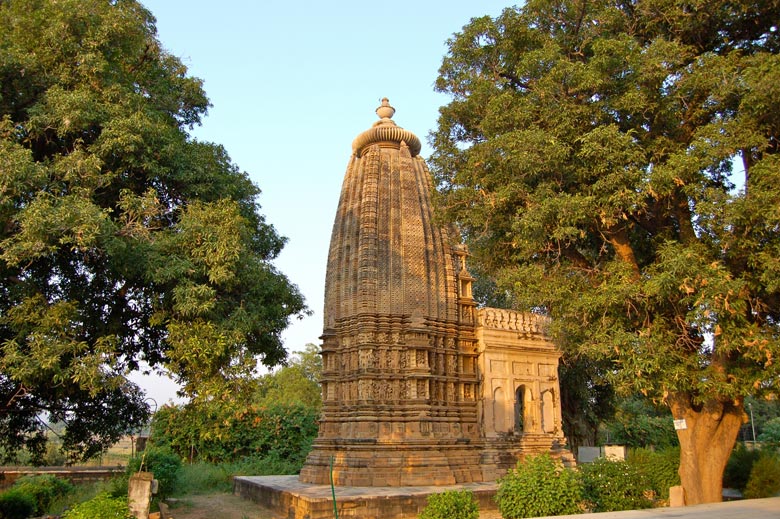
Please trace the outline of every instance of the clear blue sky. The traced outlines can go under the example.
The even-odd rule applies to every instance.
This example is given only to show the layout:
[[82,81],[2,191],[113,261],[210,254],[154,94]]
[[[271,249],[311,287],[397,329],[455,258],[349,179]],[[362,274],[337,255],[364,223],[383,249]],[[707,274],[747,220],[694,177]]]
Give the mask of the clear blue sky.
[[[201,78],[213,106],[201,126],[192,131],[197,139],[223,144],[233,160],[263,191],[260,198],[261,212],[289,241],[275,265],[301,289],[314,315],[293,323],[283,336],[288,351],[299,351],[308,343],[318,344],[322,328],[323,289],[330,232],[353,139],[377,120],[374,110],[385,95],[396,109],[395,122],[418,136],[423,143],[422,156],[431,155],[426,136],[435,127],[439,107],[450,100],[432,90],[446,47],[446,42],[474,16],[496,16],[511,3],[492,0],[433,0],[382,2],[332,1],[224,0],[220,2],[200,0],[140,0],[157,18],[158,37],[166,50],[183,60],[191,75]],[[160,405],[175,395],[175,386],[162,378],[136,378]]]

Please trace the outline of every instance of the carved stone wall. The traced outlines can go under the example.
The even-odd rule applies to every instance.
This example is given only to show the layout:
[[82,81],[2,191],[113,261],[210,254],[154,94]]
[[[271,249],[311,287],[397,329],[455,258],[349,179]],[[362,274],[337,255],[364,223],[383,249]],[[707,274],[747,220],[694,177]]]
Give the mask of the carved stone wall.
[[421,157],[419,139],[390,120],[395,110],[385,100],[377,112],[381,119],[356,138],[345,176],[332,233],[326,276],[323,342],[323,406],[318,437],[299,477],[303,483],[329,484],[332,463],[334,483],[344,486],[446,485],[464,482],[496,480],[524,454],[548,450],[563,442],[557,375],[558,352],[544,336],[544,320],[534,315],[494,309],[477,309],[471,293],[473,280],[466,268],[466,248],[452,243],[446,231],[436,225],[430,200],[431,176]]
[[431,175],[419,154],[419,141],[385,115],[372,129],[357,137],[344,180],[333,229],[326,276],[323,345],[323,407],[319,436],[300,476],[303,482],[328,483],[331,457],[337,485],[388,485],[445,484],[478,480],[480,430],[478,424],[476,353],[472,299],[459,294],[463,251],[452,247],[446,232],[434,224],[430,199]]

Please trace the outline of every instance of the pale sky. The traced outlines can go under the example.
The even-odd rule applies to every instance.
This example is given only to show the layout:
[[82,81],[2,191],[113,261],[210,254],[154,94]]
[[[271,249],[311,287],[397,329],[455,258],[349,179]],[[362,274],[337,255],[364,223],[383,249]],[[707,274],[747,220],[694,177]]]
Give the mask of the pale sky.
[[[183,60],[191,75],[202,79],[212,106],[202,125],[191,132],[200,140],[223,144],[235,164],[261,188],[261,213],[289,240],[275,266],[299,287],[314,315],[293,323],[283,335],[288,352],[301,351],[306,343],[320,344],[325,271],[331,229],[353,139],[378,119],[374,111],[385,96],[396,109],[394,120],[400,126],[415,133],[423,143],[422,157],[431,155],[426,136],[435,128],[439,108],[450,100],[434,92],[433,85],[446,50],[446,42],[473,17],[497,15],[513,3],[491,0],[433,0],[378,2],[347,0],[284,2],[276,0],[140,0],[157,18],[158,37],[166,50]],[[133,377],[160,406],[175,396],[175,384],[161,377]]]

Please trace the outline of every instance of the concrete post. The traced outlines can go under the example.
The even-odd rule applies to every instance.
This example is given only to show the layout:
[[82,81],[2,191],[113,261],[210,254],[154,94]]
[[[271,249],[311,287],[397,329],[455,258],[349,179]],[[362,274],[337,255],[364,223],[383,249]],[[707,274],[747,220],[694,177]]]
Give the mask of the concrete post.
[[149,472],[139,472],[132,475],[129,480],[128,491],[129,508],[132,515],[137,519],[149,519],[149,513],[153,482],[153,473]]

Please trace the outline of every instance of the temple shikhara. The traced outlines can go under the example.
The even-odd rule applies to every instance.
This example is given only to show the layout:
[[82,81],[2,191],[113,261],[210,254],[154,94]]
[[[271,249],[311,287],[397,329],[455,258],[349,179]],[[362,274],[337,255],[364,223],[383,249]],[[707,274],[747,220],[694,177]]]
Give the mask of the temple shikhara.
[[494,308],[478,308],[471,294],[472,278],[466,267],[467,252],[457,239],[435,223],[430,195],[432,179],[420,152],[420,139],[393,122],[394,109],[385,98],[376,112],[380,119],[354,140],[332,232],[326,277],[322,353],[323,407],[318,437],[299,477],[302,483],[329,484],[331,472],[336,486],[450,485],[456,483],[494,481],[526,453],[549,452],[568,458],[561,423],[558,372],[559,352],[545,336],[545,317]]

